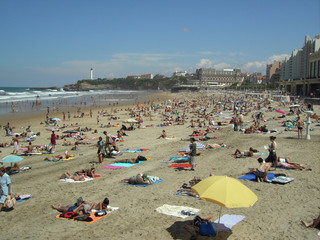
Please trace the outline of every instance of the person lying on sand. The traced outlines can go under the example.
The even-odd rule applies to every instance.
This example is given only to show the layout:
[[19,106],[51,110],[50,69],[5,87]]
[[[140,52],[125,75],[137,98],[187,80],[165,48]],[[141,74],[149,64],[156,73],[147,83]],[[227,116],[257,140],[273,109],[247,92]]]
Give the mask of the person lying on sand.
[[148,174],[139,173],[135,176],[133,176],[127,179],[124,179],[119,182],[122,182],[132,184],[152,184],[152,180],[146,175]]
[[320,212],[318,216],[318,217],[309,222],[304,222],[306,221],[301,220],[301,222],[305,227],[320,228]]
[[213,144],[208,143],[205,147],[205,149],[219,149],[223,147],[228,148],[226,147],[228,146],[223,143],[211,143]]
[[277,156],[277,166],[280,167],[291,169],[297,169],[301,170],[306,168],[305,167],[299,164],[291,162],[289,157],[283,157],[279,156],[278,158]]
[[236,149],[235,153],[232,155],[236,155],[236,158],[247,157],[252,157],[254,152],[254,150],[251,146],[249,149],[250,150],[246,152],[242,152],[238,149]]
[[248,174],[252,173],[256,176],[256,180],[259,182],[263,181],[267,181],[268,180],[267,175],[268,169],[270,168],[268,163],[264,163],[263,159],[262,158],[258,158],[259,166],[257,169],[255,168],[251,170],[248,172],[244,172],[241,174]]
[[85,179],[86,178],[82,175],[78,176],[80,175],[73,174],[69,172],[67,172],[63,173],[60,177],[60,179],[73,179],[75,181],[84,181]]
[[65,137],[62,145],[64,146],[68,146],[73,145],[71,141],[67,141],[67,140]]
[[59,212],[64,213],[69,212],[73,212],[79,215],[89,214],[90,205],[84,201],[83,201],[82,197],[81,197],[77,199],[76,203],[72,204],[69,204],[65,206],[60,205],[56,207],[55,205],[51,205],[51,208],[56,210]]

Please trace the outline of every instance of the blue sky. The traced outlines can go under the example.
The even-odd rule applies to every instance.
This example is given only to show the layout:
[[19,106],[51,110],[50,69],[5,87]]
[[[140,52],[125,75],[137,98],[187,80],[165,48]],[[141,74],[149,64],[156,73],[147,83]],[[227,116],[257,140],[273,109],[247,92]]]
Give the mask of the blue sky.
[[266,1],[252,0],[144,0],[17,0],[11,1],[1,0],[0,17],[0,86],[62,86],[66,84],[74,83],[78,80],[90,78],[90,68],[94,68],[94,78],[123,77],[145,73],[172,75],[175,70],[193,72],[199,67],[232,68],[241,68],[242,72],[265,72],[266,64],[290,55],[293,49],[300,49],[303,45],[305,35],[312,37],[320,33],[320,0],[270,0]]

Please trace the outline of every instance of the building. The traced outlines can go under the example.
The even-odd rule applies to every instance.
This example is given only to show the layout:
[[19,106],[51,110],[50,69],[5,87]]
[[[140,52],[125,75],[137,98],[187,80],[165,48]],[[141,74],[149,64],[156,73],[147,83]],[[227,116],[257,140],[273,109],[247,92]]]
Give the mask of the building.
[[292,94],[303,95],[308,95],[316,89],[319,89],[319,77],[316,73],[318,68],[318,57],[317,52],[319,52],[320,46],[320,34],[318,34],[312,39],[308,36],[305,37],[305,41],[302,49],[298,50],[293,50],[290,57],[284,60],[281,66],[280,77],[280,88]]
[[180,77],[181,76],[185,77],[187,73],[186,71],[175,71],[172,76],[173,77]]
[[241,71],[240,69],[231,69],[217,70],[213,68],[201,68],[196,70],[196,76],[200,86],[202,87],[213,86],[227,86],[235,84],[241,85],[243,81],[244,77],[242,76]]
[[140,79],[153,79],[153,74],[149,73],[144,73],[146,74],[142,74],[140,75]]
[[278,61],[274,61],[273,64],[267,64],[266,73],[266,78],[268,83],[271,84],[275,83],[280,81],[280,77],[281,69],[282,62]]
[[157,79],[162,79],[166,78],[166,76],[161,74],[157,74],[152,78]]

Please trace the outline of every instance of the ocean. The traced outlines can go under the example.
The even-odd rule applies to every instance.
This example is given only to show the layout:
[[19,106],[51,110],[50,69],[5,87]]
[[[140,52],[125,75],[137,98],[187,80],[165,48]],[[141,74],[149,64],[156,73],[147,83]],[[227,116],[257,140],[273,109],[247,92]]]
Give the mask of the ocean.
[[57,90],[48,89],[32,90],[32,88],[22,87],[0,87],[0,116],[8,116],[19,113],[32,112],[45,112],[48,107],[53,110],[61,110],[73,107],[83,107],[115,105],[128,102],[133,102],[137,97],[145,95],[148,93],[144,91],[124,90],[101,90],[79,91],[64,91],[63,89]]

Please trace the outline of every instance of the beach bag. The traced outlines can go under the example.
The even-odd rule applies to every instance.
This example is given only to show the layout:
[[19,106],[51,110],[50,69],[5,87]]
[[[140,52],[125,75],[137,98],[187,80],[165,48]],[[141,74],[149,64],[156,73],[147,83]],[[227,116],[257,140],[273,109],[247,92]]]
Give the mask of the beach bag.
[[78,221],[83,221],[90,222],[94,220],[90,217],[91,216],[86,215],[80,215],[74,218],[74,219]]
[[11,209],[9,208],[13,208],[16,203],[16,199],[14,198],[8,197],[10,198],[6,200],[5,204],[6,208]]
[[212,236],[212,237],[216,236],[216,233],[213,227],[211,222],[209,221],[205,221],[207,222],[202,222],[200,225],[200,235],[207,236]]
[[146,161],[147,159],[147,158],[143,156],[139,156],[138,155],[137,160],[142,161]]
[[206,222],[208,221],[204,219],[203,219],[199,216],[198,215],[194,218],[193,222],[194,226],[201,228],[200,227],[201,223]]
[[60,217],[71,219],[73,219],[79,215],[77,214],[76,213],[71,211],[67,211],[67,212],[61,214]]

